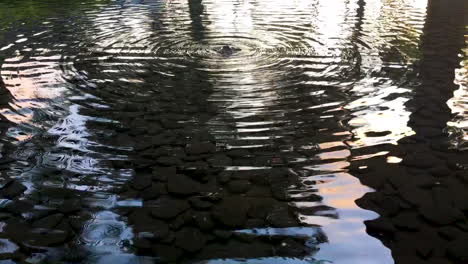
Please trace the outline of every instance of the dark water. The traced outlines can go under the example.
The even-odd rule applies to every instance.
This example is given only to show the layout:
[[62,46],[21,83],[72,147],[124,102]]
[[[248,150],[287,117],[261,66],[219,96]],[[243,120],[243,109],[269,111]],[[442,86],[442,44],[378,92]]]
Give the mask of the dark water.
[[[450,253],[417,249],[402,252],[399,248],[416,236],[416,244],[423,240],[403,227],[390,235],[371,225],[387,217],[386,207],[374,202],[372,197],[400,193],[397,185],[383,184],[383,174],[407,175],[398,170],[407,153],[436,151],[426,149],[425,143],[440,142],[457,169],[448,168],[450,175],[465,174],[467,140],[466,105],[467,74],[464,45],[466,4],[458,0],[450,7],[434,6],[423,0],[391,0],[201,1],[143,0],[25,1],[0,1],[1,124],[2,155],[1,162],[0,258],[15,263],[312,263],[412,263],[461,258]],[[397,212],[418,211],[419,205],[407,205],[402,201]],[[435,85],[445,86],[434,95],[421,88]],[[391,213],[391,227],[398,227],[399,213]],[[417,176],[430,171],[417,160]],[[418,232],[423,232],[426,222],[417,220]],[[434,28],[442,30],[446,35],[432,34]],[[410,147],[401,140],[417,142]],[[376,169],[362,174],[367,168],[375,165]],[[426,132],[434,136],[426,142]],[[421,106],[432,105],[426,112]]]

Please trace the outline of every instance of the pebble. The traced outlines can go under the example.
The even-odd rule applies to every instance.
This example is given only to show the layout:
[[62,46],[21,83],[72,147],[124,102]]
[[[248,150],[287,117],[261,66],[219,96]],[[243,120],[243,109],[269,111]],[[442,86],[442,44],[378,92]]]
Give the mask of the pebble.
[[54,215],[47,216],[36,221],[32,224],[32,227],[39,228],[51,229],[58,225],[61,220],[63,219],[64,215],[62,214],[52,214]]
[[249,203],[247,199],[240,197],[227,197],[216,205],[214,207],[212,211],[213,218],[222,224],[228,227],[242,227],[247,219],[247,212],[249,208]]
[[172,157],[166,156],[164,157],[160,157],[155,161],[159,164],[166,166],[179,166],[183,163],[182,162],[179,158],[175,157]]
[[422,216],[429,221],[435,224],[440,225],[447,225],[455,222],[458,220],[463,219],[464,216],[462,212],[450,206],[437,206],[433,204],[427,204],[422,206],[419,210]]
[[184,200],[179,200],[171,198],[165,197],[157,200],[157,203],[151,211],[151,215],[157,218],[168,219],[174,218],[189,208],[189,204]]
[[175,244],[176,246],[189,252],[196,252],[203,248],[207,241],[207,240],[204,234],[197,229],[195,228],[187,227],[180,230],[182,231],[177,232],[175,239]]
[[193,194],[200,192],[201,186],[199,183],[189,177],[186,176],[181,174],[176,174],[169,178],[168,177],[167,184],[168,192],[177,195],[181,195],[185,196]]
[[448,244],[447,252],[449,256],[450,256],[457,260],[462,261],[468,261],[468,245],[467,240],[468,242],[468,238],[467,236],[463,236],[463,237],[458,238]]
[[187,146],[185,150],[188,155],[197,155],[209,153],[213,153],[216,151],[216,147],[213,143],[207,142],[194,142],[196,143],[191,143],[191,144]]
[[132,183],[133,188],[140,191],[147,188],[151,186],[152,182],[152,175],[150,174],[138,174],[134,176],[133,185]]
[[245,193],[250,189],[251,185],[249,181],[245,180],[232,180],[234,181],[230,181],[227,186],[228,190],[232,193]]
[[400,213],[391,219],[394,225],[399,228],[407,230],[413,230],[411,231],[419,230],[421,223],[416,213],[411,211],[406,211]]
[[451,226],[445,226],[438,229],[438,234],[448,240],[453,240],[457,238],[466,233],[455,227]]
[[0,197],[9,198],[7,199],[12,199],[22,194],[27,190],[26,186],[25,186],[18,181],[17,180],[13,180],[6,184],[0,191]]

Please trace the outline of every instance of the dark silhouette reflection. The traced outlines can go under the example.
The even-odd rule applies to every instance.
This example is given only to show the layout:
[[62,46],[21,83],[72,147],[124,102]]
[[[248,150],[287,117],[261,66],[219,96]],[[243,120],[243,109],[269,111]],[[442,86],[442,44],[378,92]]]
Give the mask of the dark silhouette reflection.
[[199,41],[204,40],[204,32],[203,17],[204,7],[202,3],[202,0],[188,0],[189,12],[191,21],[192,31],[191,29],[192,36],[194,40]]
[[468,260],[466,241],[468,233],[465,213],[468,208],[466,188],[466,153],[451,149],[444,131],[447,122],[452,116],[446,104],[456,88],[454,81],[454,70],[458,67],[460,59],[458,55],[463,46],[466,21],[467,3],[460,0],[448,1],[431,0],[428,5],[427,16],[421,43],[422,58],[418,66],[420,85],[414,87],[414,96],[405,104],[411,112],[408,124],[416,134],[397,141],[399,145],[383,145],[359,149],[353,154],[371,154],[382,151],[389,151],[386,155],[363,160],[354,160],[351,165],[351,172],[365,184],[374,188],[376,192],[368,193],[357,202],[361,207],[375,211],[381,215],[378,219],[367,222],[367,232],[381,239],[391,250],[397,264],[414,263],[463,263]]
[[[146,76],[144,85],[138,89],[140,93],[150,83],[157,83],[157,94],[151,97],[152,105],[138,111],[137,102],[125,101],[136,111],[130,120],[121,119],[124,112],[118,110],[113,117],[134,137],[131,146],[135,149],[128,162],[136,173],[131,183],[120,190],[121,199],[139,199],[143,201],[141,207],[122,206],[119,212],[126,216],[134,232],[133,246],[138,254],[159,257],[161,261],[176,262],[193,260],[240,259],[279,257],[303,258],[316,250],[316,245],[327,240],[317,226],[304,226],[297,217],[297,209],[288,204],[295,201],[313,202],[320,201],[321,197],[313,193],[290,195],[289,188],[301,185],[298,175],[281,161],[272,165],[271,160],[280,159],[278,146],[259,148],[227,148],[232,142],[223,138],[214,120],[222,118],[224,127],[230,124],[232,119],[224,115],[223,105],[211,103],[208,99],[213,92],[213,82],[227,81],[222,77],[211,75],[209,71],[201,70],[212,66],[202,58],[181,61],[183,69],[170,68],[173,77],[164,77],[153,82],[154,76]],[[203,6],[200,1],[190,1],[189,8],[193,41],[207,41],[202,37],[207,35],[200,17]],[[222,61],[227,56],[215,55]],[[188,49],[189,53],[198,51]],[[214,44],[213,49],[220,48]]]

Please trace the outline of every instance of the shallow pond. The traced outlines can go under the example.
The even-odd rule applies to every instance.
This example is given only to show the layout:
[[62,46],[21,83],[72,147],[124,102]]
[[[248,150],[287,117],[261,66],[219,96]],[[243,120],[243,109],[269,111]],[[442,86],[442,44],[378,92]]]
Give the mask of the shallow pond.
[[267,0],[91,0],[75,1],[53,0],[0,1],[0,130],[1,134],[0,185],[0,255],[1,263],[295,263],[378,264],[397,263],[447,263],[451,260],[468,260],[459,237],[468,238],[466,182],[468,182],[466,105],[467,71],[464,64],[467,4],[461,0],[445,5],[439,0]]

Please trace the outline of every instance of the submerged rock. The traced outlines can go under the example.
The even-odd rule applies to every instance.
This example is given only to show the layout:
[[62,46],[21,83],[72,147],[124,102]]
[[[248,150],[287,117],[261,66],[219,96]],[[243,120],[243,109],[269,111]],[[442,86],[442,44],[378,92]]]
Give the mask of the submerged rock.
[[152,215],[157,218],[168,219],[174,218],[175,217],[183,212],[189,208],[189,204],[184,200],[179,200],[167,197],[165,197],[157,200],[157,204],[151,209],[151,215]]
[[18,181],[17,180],[13,180],[6,184],[0,191],[0,196],[5,198],[12,199],[20,195],[26,191],[27,190],[26,186],[25,186]]
[[222,224],[228,227],[241,227],[245,222],[247,218],[247,212],[249,208],[249,203],[247,199],[240,197],[227,197],[214,207],[212,212],[213,218]]
[[196,228],[187,227],[176,233],[175,244],[178,247],[190,252],[194,252],[198,251],[203,248],[207,241],[206,236]]

